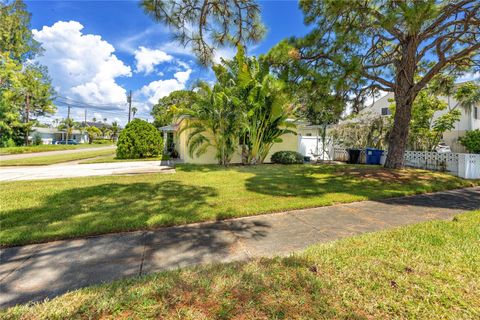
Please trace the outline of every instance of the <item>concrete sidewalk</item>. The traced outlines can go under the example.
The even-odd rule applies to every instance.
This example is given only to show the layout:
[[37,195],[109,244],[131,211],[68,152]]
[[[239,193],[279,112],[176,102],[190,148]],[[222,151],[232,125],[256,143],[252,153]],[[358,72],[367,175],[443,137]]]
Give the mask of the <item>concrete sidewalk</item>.
[[29,158],[35,157],[46,156],[58,155],[67,154],[71,154],[83,152],[112,149],[112,151],[116,149],[115,144],[110,146],[94,147],[86,148],[82,148],[66,150],[50,151],[30,153],[13,154],[7,155],[0,155],[0,161]]
[[433,219],[451,219],[453,215],[468,210],[480,208],[480,187],[376,201],[368,201],[229,220],[144,231],[114,234],[76,240],[59,241],[42,244],[8,248],[1,250],[0,279],[0,306],[4,307],[55,296],[70,290],[117,279],[141,275],[152,272],[199,264],[251,259],[255,257],[287,254],[318,242],[326,242],[350,236]]
[[161,161],[142,161],[120,162],[105,163],[79,164],[75,161],[61,164],[57,164],[46,166],[30,166],[8,167],[0,167],[0,181],[11,181],[30,180],[47,179],[68,178],[94,176],[119,175],[150,173],[169,173],[174,172],[173,167],[166,165],[162,165]]

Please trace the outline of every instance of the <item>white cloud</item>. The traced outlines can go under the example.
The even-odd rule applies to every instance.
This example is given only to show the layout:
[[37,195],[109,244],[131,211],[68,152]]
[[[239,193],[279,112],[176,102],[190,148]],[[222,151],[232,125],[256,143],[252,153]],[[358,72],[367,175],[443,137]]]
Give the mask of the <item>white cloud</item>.
[[217,49],[214,51],[213,62],[218,64],[219,63],[221,62],[221,58],[228,60],[233,58],[234,57],[236,53],[236,49],[228,47],[224,47],[226,48]]
[[173,57],[163,51],[156,49],[149,49],[145,47],[141,46],[134,52],[136,63],[136,72],[144,72],[146,75],[154,71],[156,66],[161,63],[171,61]]
[[99,112],[94,112],[93,115],[92,119],[93,118],[95,118],[97,122],[100,121],[104,120],[103,119],[103,118],[102,114],[98,113]]
[[166,96],[172,92],[177,90],[181,90],[185,88],[186,83],[188,80],[192,71],[191,69],[186,69],[188,70],[176,72],[173,79],[159,80],[151,82],[140,89],[140,94],[145,97],[149,104],[152,105],[158,102],[159,99]]
[[480,72],[474,72],[476,73],[471,72],[467,72],[469,73],[466,73],[457,79],[457,81],[458,83],[475,80],[479,80],[480,78]]
[[41,30],[33,30],[34,38],[41,43],[45,50],[43,56],[38,58],[39,62],[48,67],[54,86],[59,89],[59,94],[92,103],[115,103],[126,100],[126,90],[116,83],[115,78],[123,76],[131,76],[131,69],[115,56],[115,49],[111,44],[104,40],[99,35],[87,34],[82,34],[83,25],[76,21],[58,21],[50,27],[45,25]]

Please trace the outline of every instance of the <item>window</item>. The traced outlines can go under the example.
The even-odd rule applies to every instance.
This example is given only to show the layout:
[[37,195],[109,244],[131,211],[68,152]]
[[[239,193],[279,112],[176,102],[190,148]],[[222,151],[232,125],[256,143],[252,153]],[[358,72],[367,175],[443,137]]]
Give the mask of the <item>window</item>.
[[388,107],[384,107],[386,108],[382,108],[381,111],[381,115],[390,115],[391,113]]
[[474,119],[479,119],[478,112],[478,107],[474,107],[473,109],[473,113]]
[[312,136],[312,134],[311,133],[307,133],[306,136]]

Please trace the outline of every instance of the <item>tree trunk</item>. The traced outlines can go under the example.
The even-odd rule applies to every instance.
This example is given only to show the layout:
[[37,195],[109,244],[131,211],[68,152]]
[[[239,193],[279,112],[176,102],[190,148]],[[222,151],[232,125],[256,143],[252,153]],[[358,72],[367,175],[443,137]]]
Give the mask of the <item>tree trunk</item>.
[[414,98],[395,93],[396,108],[393,127],[389,137],[389,145],[388,152],[385,164],[386,168],[398,169],[404,167],[404,154],[406,147],[410,122],[411,116],[411,111]]
[[399,169],[404,167],[404,157],[408,136],[412,107],[413,103],[418,92],[414,88],[415,83],[414,79],[417,67],[416,55],[417,43],[415,37],[408,37],[402,45],[402,59],[396,63],[396,87],[394,91],[396,108],[393,127],[389,137],[389,143],[388,152],[385,164],[385,168]]

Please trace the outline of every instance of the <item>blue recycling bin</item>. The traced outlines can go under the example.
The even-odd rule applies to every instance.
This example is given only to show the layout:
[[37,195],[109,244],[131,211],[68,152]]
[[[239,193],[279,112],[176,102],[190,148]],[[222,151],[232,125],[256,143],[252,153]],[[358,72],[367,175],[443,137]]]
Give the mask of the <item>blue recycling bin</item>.
[[381,157],[384,151],[373,148],[366,148],[366,164],[373,165],[379,165],[380,163]]

